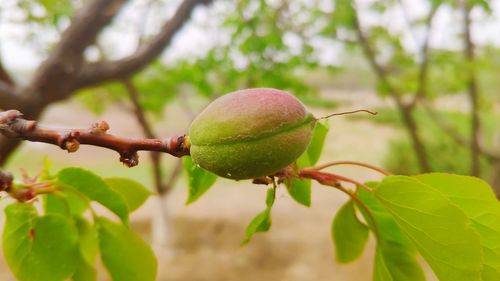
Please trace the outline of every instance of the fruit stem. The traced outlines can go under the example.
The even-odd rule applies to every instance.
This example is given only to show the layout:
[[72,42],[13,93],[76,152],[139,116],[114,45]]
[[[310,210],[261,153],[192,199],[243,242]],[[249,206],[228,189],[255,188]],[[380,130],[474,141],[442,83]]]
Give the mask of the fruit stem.
[[366,163],[354,161],[337,161],[335,162],[331,162],[309,168],[309,169],[314,170],[321,170],[332,166],[343,165],[352,165],[364,167],[378,172],[386,176],[392,175],[390,173],[382,169],[372,165]]
[[299,177],[313,179],[317,181],[322,184],[336,184],[340,181],[351,183],[358,187],[360,187],[370,192],[373,192],[373,189],[359,182],[349,178],[335,174],[322,172],[317,170],[311,169],[301,169],[299,172]]
[[364,112],[368,113],[372,115],[377,115],[378,113],[379,112],[375,112],[368,110],[364,109],[360,109],[360,110],[349,111],[345,112],[335,113],[322,117],[315,119],[317,120],[326,119],[334,116],[343,115],[352,114],[360,112]]
[[367,186],[356,181],[339,175],[317,171],[318,170],[304,169],[299,170],[299,177],[309,178],[317,181],[321,184],[338,189],[346,194],[360,206],[372,224],[372,229],[374,234],[377,239],[379,238],[379,233],[377,224],[373,215],[369,209],[356,195],[356,194],[347,189],[340,184],[339,181],[343,181],[355,184],[358,187],[363,188],[370,192],[373,192],[373,189]]

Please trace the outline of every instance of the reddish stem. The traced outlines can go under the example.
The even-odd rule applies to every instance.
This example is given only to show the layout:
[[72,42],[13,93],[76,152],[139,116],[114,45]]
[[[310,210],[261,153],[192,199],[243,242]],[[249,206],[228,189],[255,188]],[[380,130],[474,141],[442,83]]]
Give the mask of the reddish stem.
[[314,170],[321,170],[332,166],[343,165],[352,165],[364,167],[378,172],[386,176],[391,175],[390,173],[382,169],[372,165],[360,162],[354,161],[338,161],[334,162],[331,162],[327,163],[317,166],[309,168],[309,169]]
[[317,170],[305,169],[301,169],[298,176],[302,178],[306,178],[313,179],[323,184],[329,185],[336,184],[341,181],[351,183],[368,191],[373,193],[373,189],[361,183],[349,178],[335,174],[322,172]]
[[374,233],[377,239],[379,237],[378,226],[373,215],[367,206],[352,192],[342,186],[339,182],[341,181],[348,182],[354,184],[358,187],[364,188],[372,193],[373,189],[367,186],[356,181],[339,175],[317,171],[318,170],[301,169],[299,172],[299,177],[307,178],[315,180],[324,185],[332,187],[337,189],[343,192],[349,196],[353,200],[364,210],[369,219],[372,223]]

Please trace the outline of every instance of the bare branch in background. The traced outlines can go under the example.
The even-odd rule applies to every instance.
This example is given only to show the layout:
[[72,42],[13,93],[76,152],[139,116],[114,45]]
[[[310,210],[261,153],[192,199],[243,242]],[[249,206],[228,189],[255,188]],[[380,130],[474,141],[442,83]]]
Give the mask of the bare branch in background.
[[358,9],[353,6],[354,20],[354,26],[358,40],[371,67],[379,80],[386,88],[388,93],[394,100],[400,113],[403,123],[410,137],[420,168],[420,172],[430,172],[431,170],[427,155],[427,150],[423,141],[419,133],[418,126],[413,115],[413,108],[404,102],[399,92],[393,86],[389,81],[389,77],[385,69],[377,62],[376,55],[363,31],[359,20]]
[[472,7],[468,1],[464,1],[463,5],[464,35],[464,53],[467,63],[468,80],[467,83],[467,92],[471,107],[471,133],[470,137],[471,141],[470,145],[471,155],[471,176],[480,176],[480,156],[481,122],[479,114],[479,93],[476,76],[475,67],[475,47],[471,37],[471,15],[470,15]]
[[418,80],[417,89],[413,99],[409,106],[414,107],[418,101],[420,99],[424,98],[427,94],[428,71],[429,67],[429,49],[430,39],[432,32],[432,25],[434,17],[437,12],[439,5],[432,5],[431,10],[428,15],[425,22],[426,22],[427,31],[423,42],[421,47],[420,54],[421,55],[418,73]]
[[84,52],[88,46],[92,45],[96,40],[97,36],[104,27],[107,26],[125,3],[125,0],[92,0],[77,12],[69,27],[62,33],[60,41],[51,52],[49,56],[40,66],[37,70],[25,93],[30,96],[37,95],[43,95],[43,103],[49,103],[49,102],[66,98],[75,88],[74,81],[81,68],[84,63]]
[[[158,194],[162,195],[167,193],[172,187],[181,171],[181,160],[179,159],[167,182],[164,183],[163,178],[161,159],[161,154],[157,152],[151,152],[150,154],[153,170],[153,175],[155,184],[155,188]],[[130,79],[124,79],[122,82],[126,89],[128,95],[133,106],[134,114],[146,138],[157,138],[140,104],[140,96],[138,90]]]
[[[60,41],[53,49],[46,60],[38,67],[32,79],[26,87],[18,86],[14,91],[19,94],[18,100],[10,99],[0,99],[0,107],[5,109],[10,108],[14,108],[23,112],[27,118],[37,119],[47,106],[56,101],[61,100],[70,96],[75,88],[74,83],[76,75],[84,61],[83,56],[84,50],[95,41],[96,37],[105,26],[110,23],[112,19],[118,12],[125,2],[125,0],[90,0],[77,12],[70,25],[61,35]],[[0,166],[4,164],[11,153],[16,149],[20,142],[16,139],[0,137]]]
[[[433,108],[427,101],[422,103],[424,109],[426,110],[429,115],[433,120],[438,127],[450,137],[456,143],[463,146],[469,147],[471,146],[471,142],[468,138],[463,135],[451,124],[447,120],[447,119],[441,116],[438,111]],[[500,154],[481,146],[480,147],[480,153],[493,162],[500,162]]]
[[[131,76],[135,72],[140,70],[159,56],[164,48],[169,44],[172,38],[189,18],[192,11],[197,4],[211,2],[211,0],[185,0],[179,7],[172,19],[166,23],[159,34],[148,44],[129,57],[117,61],[88,64],[84,60],[84,52],[87,47],[95,44],[98,35],[113,19],[127,0],[88,0],[77,12],[67,29],[62,33],[60,41],[53,49],[46,60],[39,66],[28,86],[24,87],[19,86],[12,90],[7,87],[0,87],[0,109],[14,108],[22,112],[27,118],[37,119],[47,106],[55,102],[68,98],[77,90],[83,87],[92,86],[113,79],[120,79]],[[19,139],[7,138],[0,136],[0,166],[4,164],[10,155],[19,145]],[[19,93],[18,97],[14,98],[14,93]]]
[[116,151],[120,154],[120,161],[131,167],[138,164],[138,157],[137,152],[141,150],[168,153],[176,157],[181,157],[185,155],[189,155],[189,140],[185,135],[172,137],[164,139],[136,139],[113,136],[107,133],[109,129],[109,125],[104,121],[96,123],[89,129],[59,129],[45,128],[38,125],[36,121],[22,119],[22,115],[19,111],[13,110],[0,112],[0,133],[9,138],[16,138],[29,141],[46,143],[56,145],[70,153],[78,150],[80,145],[89,145],[106,148]]
[[89,64],[84,66],[78,78],[77,88],[92,86],[110,80],[114,80],[129,76],[145,67],[149,63],[160,55],[169,44],[176,33],[190,17],[191,13],[198,4],[206,4],[212,2],[209,0],[184,0],[181,4],[172,18],[164,24],[159,33],[147,44],[145,44],[133,54],[127,57],[115,61],[99,62]]

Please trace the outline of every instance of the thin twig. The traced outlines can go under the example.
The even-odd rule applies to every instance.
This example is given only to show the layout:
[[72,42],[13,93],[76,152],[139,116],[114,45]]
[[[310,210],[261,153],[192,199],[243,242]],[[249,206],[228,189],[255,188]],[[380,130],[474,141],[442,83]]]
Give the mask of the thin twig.
[[[433,120],[436,125],[444,132],[456,143],[463,146],[471,146],[471,141],[463,135],[444,117],[440,116],[439,112],[435,109],[427,102],[422,103],[424,109],[429,115]],[[483,145],[479,147],[481,154],[485,156],[489,161],[494,162],[500,162],[500,153],[495,153],[495,151],[486,147]]]
[[382,174],[387,176],[391,174],[390,173],[382,169],[372,165],[360,162],[354,161],[334,161],[336,162],[331,162],[309,168],[309,169],[314,170],[321,170],[330,167],[340,165],[352,165],[364,167],[378,172]]
[[[126,89],[126,91],[133,106],[133,111],[137,121],[142,129],[144,136],[148,138],[156,138],[152,128],[147,119],[140,103],[138,90],[133,83],[130,78],[126,78],[122,82]],[[159,152],[150,152],[150,156],[152,165],[155,188],[159,195],[163,193],[163,192],[161,160]]]
[[335,184],[339,182],[340,181],[347,182],[353,184],[358,187],[362,188],[370,192],[373,192],[373,189],[359,182],[349,178],[340,175],[329,173],[308,169],[301,169],[299,172],[299,177],[313,179],[323,184]]
[[[402,119],[411,141],[417,158],[418,160],[421,172],[429,172],[431,169],[427,156],[427,150],[418,130],[419,128],[414,118],[412,107],[403,100],[402,93],[389,81],[389,76],[385,68],[377,61],[377,57],[375,51],[372,47],[367,37],[364,33],[361,25],[358,13],[357,8],[353,6],[354,12],[354,20],[353,22],[356,35],[363,52],[376,76],[379,81],[387,90],[388,95],[394,100],[400,113]],[[354,5],[357,1],[353,1]]]
[[423,98],[427,96],[427,87],[429,68],[429,58],[430,40],[432,32],[432,27],[433,21],[439,7],[439,5],[434,5],[433,3],[431,10],[428,15],[426,19],[426,23],[427,29],[423,44],[422,44],[420,52],[421,54],[420,63],[418,73],[418,83],[416,92],[413,99],[410,103],[409,107],[414,107],[418,101]]
[[[163,195],[167,193],[172,188],[174,183],[179,175],[182,169],[182,161],[179,159],[175,165],[174,169],[170,175],[169,179],[165,182],[163,181],[163,177],[161,161],[161,154],[157,152],[150,152],[151,160],[153,168],[153,173],[155,185],[156,190],[159,195]],[[134,109],[134,114],[139,124],[143,131],[144,135],[148,138],[157,138],[157,137],[140,104],[139,90],[136,88],[131,79],[124,79],[122,82],[126,89]]]
[[357,110],[344,112],[338,113],[329,114],[329,115],[323,117],[317,118],[317,120],[326,119],[335,116],[351,114],[360,112],[364,112],[368,113],[372,115],[377,115],[378,113],[379,112],[374,112],[369,110],[361,109],[362,110]]

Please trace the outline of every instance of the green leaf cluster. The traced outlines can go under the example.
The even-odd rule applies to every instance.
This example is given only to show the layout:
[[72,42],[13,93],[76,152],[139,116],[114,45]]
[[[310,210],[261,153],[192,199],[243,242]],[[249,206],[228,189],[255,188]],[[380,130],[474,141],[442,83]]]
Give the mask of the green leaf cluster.
[[[322,152],[326,137],[329,130],[329,125],[326,119],[325,121],[318,121],[315,126],[313,132],[311,142],[305,152],[299,158],[296,162],[297,168],[309,167],[315,165],[318,161]],[[286,182],[288,192],[295,201],[307,207],[311,206],[311,180],[307,179],[299,179],[293,178],[288,182]]]
[[[45,178],[54,186],[54,192],[42,195],[43,208],[37,208],[34,203],[14,203],[5,208],[6,222],[3,234],[4,255],[11,270],[18,280],[56,281],[60,280],[91,281],[97,280],[96,262],[98,255],[114,280],[155,280],[157,265],[155,256],[148,244],[132,231],[128,225],[129,213],[140,207],[152,193],[139,183],[128,179],[118,178],[103,179],[91,172],[80,168],[65,168],[52,177],[45,173]],[[94,202],[101,205],[113,213],[122,222],[120,223],[97,214],[94,208]]]
[[[360,256],[368,238],[367,229],[373,232],[376,242],[375,260],[373,272],[373,280],[425,280],[425,276],[416,258],[417,253],[423,257],[440,280],[500,280],[500,205],[488,184],[478,178],[448,174],[435,173],[412,176],[388,176],[382,182],[369,184],[375,192],[360,190],[357,194],[358,201],[348,201],[337,214],[332,225],[332,238],[335,244],[337,261],[350,262]],[[364,222],[359,219],[358,214],[362,215]]]

